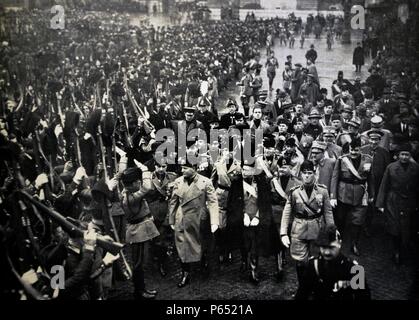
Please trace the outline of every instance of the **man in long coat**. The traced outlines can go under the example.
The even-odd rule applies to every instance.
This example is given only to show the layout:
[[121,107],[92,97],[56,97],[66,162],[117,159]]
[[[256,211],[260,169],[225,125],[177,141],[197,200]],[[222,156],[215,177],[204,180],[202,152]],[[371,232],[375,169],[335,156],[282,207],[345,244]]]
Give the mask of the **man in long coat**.
[[301,70],[302,66],[300,63],[295,64],[296,67],[291,78],[292,85],[291,83],[291,98],[294,103],[297,100],[300,89],[300,88],[304,82],[304,78],[303,74]]
[[[361,147],[361,153],[369,155],[373,158],[371,170],[371,174],[373,175],[374,187],[375,194],[373,195],[374,201],[376,200],[380,186],[385,170],[391,161],[391,157],[389,152],[384,148],[380,146],[380,142],[384,135],[383,130],[372,129],[367,132],[369,139],[369,144]],[[365,226],[365,230],[367,235],[369,235],[369,229],[371,226],[373,217],[375,210],[374,211],[375,206],[372,202],[368,207]]]
[[354,50],[353,57],[353,65],[357,66],[356,67],[356,72],[361,72],[361,69],[364,64],[364,53],[363,46],[362,48],[360,41],[359,43],[358,41],[357,46]]
[[387,231],[393,236],[394,248],[394,259],[397,264],[400,263],[400,252],[402,244],[406,245],[411,234],[412,223],[412,219],[415,213],[417,213],[419,192],[419,165],[411,159],[411,145],[407,143],[399,146],[398,161],[392,163],[386,168],[377,198],[376,205],[382,212],[385,212]]
[[182,176],[178,178],[174,181],[173,191],[169,203],[169,224],[175,232],[175,242],[178,254],[182,264],[182,278],[177,287],[183,287],[190,282],[190,263],[201,261],[202,256],[201,239],[201,226],[205,225],[205,220],[208,220],[208,212],[211,226],[211,231],[214,233],[218,228],[220,221],[217,195],[210,179],[200,175],[196,172],[196,168],[192,165],[188,163],[182,166]]

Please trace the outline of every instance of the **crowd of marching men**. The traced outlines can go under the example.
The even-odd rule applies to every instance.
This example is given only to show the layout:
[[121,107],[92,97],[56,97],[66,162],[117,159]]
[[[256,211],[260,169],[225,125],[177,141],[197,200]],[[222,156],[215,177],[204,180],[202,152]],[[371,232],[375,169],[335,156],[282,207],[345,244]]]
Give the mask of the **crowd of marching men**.
[[[331,84],[320,84],[315,63],[318,55],[313,45],[306,55],[307,61],[295,63],[288,57],[283,69],[272,51],[263,65],[259,58],[268,38],[274,42],[279,19],[211,22],[155,27],[146,22],[136,27],[127,25],[123,14],[66,12],[66,30],[53,30],[45,28],[46,12],[33,10],[7,13],[1,27],[0,69],[1,119],[1,263],[9,272],[2,282],[2,295],[15,299],[106,299],[114,281],[132,279],[135,299],[153,299],[159,294],[146,286],[144,268],[150,251],[163,278],[173,267],[167,253],[175,250],[182,264],[181,289],[191,281],[191,263],[199,262],[205,275],[214,255],[219,264],[232,263],[236,250],[241,256],[240,270],[248,273],[250,282],[258,284],[258,257],[273,256],[277,263],[277,277],[280,282],[288,250],[296,264],[300,287],[296,297],[306,298],[311,283],[308,279],[312,259],[327,259],[326,249],[334,238],[342,247],[342,253],[335,256],[349,268],[353,262],[349,257],[360,255],[360,233],[371,236],[374,217],[384,213],[387,228],[393,240],[393,259],[398,265],[409,252],[409,245],[416,234],[418,179],[418,95],[417,61],[409,53],[383,47],[373,58],[367,81],[350,82],[341,71]],[[262,90],[261,70],[265,66],[270,80],[276,76],[276,70],[282,70],[283,88]],[[204,137],[185,143],[187,158],[178,157],[179,135],[194,131],[205,132]],[[219,93],[228,86],[240,86],[240,100],[232,98],[224,105],[220,105]],[[156,137],[161,129],[171,129],[174,135],[160,142]],[[213,129],[223,129],[228,133],[213,141],[209,140]],[[63,266],[64,284],[60,285],[55,266]],[[174,152],[161,151],[162,144],[177,146]],[[263,132],[263,141],[257,146],[257,132]],[[250,148],[251,160],[243,157],[245,148]],[[215,158],[199,150],[215,151]],[[236,133],[243,144],[233,144]],[[197,164],[189,160],[195,156],[199,159]]]

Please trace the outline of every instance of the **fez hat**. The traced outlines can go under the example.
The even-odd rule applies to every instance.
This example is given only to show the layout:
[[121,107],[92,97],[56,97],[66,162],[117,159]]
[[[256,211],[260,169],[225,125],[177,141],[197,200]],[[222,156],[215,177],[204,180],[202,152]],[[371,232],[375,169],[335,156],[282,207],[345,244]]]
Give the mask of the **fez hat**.
[[301,165],[300,171],[302,172],[307,171],[314,171],[314,166],[313,162],[309,160],[305,160]]
[[122,173],[122,177],[121,179],[124,184],[131,184],[136,181],[141,180],[142,176],[142,172],[140,168],[136,167],[131,167],[133,168],[128,168]]
[[350,143],[350,147],[352,148],[356,148],[361,147],[361,139],[359,138],[353,138]]
[[317,246],[327,246],[331,243],[337,240],[341,240],[341,237],[335,225],[330,224],[326,224],[322,226],[322,227],[315,242]]

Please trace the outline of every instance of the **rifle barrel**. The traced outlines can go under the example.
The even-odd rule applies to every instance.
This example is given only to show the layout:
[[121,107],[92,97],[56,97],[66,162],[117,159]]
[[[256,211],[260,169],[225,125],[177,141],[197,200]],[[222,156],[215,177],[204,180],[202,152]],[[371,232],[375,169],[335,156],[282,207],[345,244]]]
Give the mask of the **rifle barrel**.
[[[63,216],[56,211],[40,202],[34,199],[31,195],[24,191],[17,191],[22,195],[29,201],[45,213],[54,221],[58,224],[72,237],[83,237],[84,231],[69,221]],[[100,235],[97,235],[97,245],[108,251],[114,255],[118,254],[124,246],[124,244],[107,239]]]

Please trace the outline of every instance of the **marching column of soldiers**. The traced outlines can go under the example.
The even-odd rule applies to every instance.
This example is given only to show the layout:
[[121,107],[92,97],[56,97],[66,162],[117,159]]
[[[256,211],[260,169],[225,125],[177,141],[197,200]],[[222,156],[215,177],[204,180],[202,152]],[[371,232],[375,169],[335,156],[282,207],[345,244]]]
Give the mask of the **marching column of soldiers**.
[[[161,28],[145,25],[131,29],[124,24],[121,17],[92,16],[52,38],[42,24],[43,12],[22,12],[3,14],[11,18],[2,26],[1,67],[1,150],[0,233],[2,270],[9,270],[2,284],[1,294],[12,299],[107,299],[115,281],[132,281],[136,300],[158,298],[158,290],[147,285],[146,264],[153,260],[162,278],[175,269],[173,255],[180,259],[181,275],[178,284],[179,290],[195,280],[193,264],[199,263],[202,274],[208,275],[215,260],[219,264],[234,263],[234,255],[240,254],[240,271],[248,274],[249,281],[258,286],[260,257],[273,257],[276,262],[276,279],[281,285],[285,263],[290,258],[295,262],[299,287],[295,297],[299,299],[370,299],[369,289],[356,290],[347,285],[355,257],[363,255],[361,234],[373,238],[373,222],[382,214],[393,241],[392,256],[395,264],[403,263],[417,234],[419,179],[418,150],[418,80],[416,70],[395,63],[398,52],[384,50],[372,61],[371,74],[365,81],[352,83],[340,72],[330,88],[321,87],[315,64],[317,54],[313,46],[306,55],[307,61],[293,64],[291,56],[287,57],[286,69],[290,74],[286,88],[273,90],[272,81],[279,64],[273,51],[267,63],[270,90],[262,90],[260,54],[267,32],[275,27],[275,20],[224,21],[213,25],[207,23]],[[230,98],[223,106],[218,96],[229,84],[240,86],[240,99]],[[54,275],[60,267],[63,271],[63,285],[50,286]],[[15,20],[28,21],[27,29],[12,29]],[[81,12],[71,11],[65,14],[73,22]],[[34,31],[38,34],[36,46],[29,40]],[[403,71],[394,73],[394,64]]]

